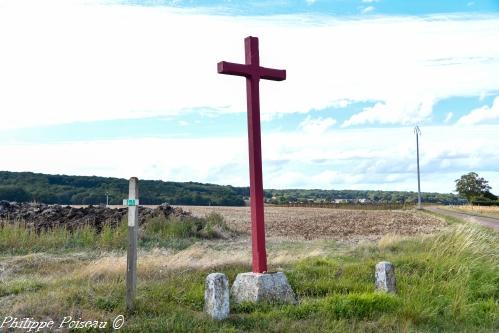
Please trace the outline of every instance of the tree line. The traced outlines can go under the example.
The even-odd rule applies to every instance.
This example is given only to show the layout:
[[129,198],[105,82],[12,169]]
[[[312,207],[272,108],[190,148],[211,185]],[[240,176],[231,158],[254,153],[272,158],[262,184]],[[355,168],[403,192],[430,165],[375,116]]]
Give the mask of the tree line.
[[[0,171],[0,200],[24,202],[33,201],[51,204],[91,204],[95,205],[106,203],[106,193],[109,193],[109,204],[118,205],[128,196],[128,180],[117,178],[84,176],[51,175],[27,172],[14,172]],[[141,204],[160,204],[166,202],[170,204],[187,205],[209,205],[240,206],[244,205],[243,195],[249,195],[249,189],[191,182],[169,182],[149,180],[142,180],[140,184],[139,196]]]
[[[28,172],[16,172],[0,171],[0,200],[24,202],[35,201],[50,204],[101,204],[106,203],[106,193],[109,193],[109,204],[121,204],[128,194],[128,180],[118,178],[87,176],[52,175]],[[160,204],[165,202],[177,205],[205,205],[244,206],[248,201],[250,192],[248,187],[239,187],[191,182],[176,182],[153,180],[141,180],[140,185],[140,204]],[[417,192],[391,191],[354,190],[339,190],[267,189],[265,193],[265,202],[272,204],[282,204],[306,202],[332,202],[340,200],[379,203],[413,203],[417,201]],[[422,193],[423,202],[450,204],[457,204],[466,202],[465,196],[460,196],[453,194],[431,193]]]
[[[399,191],[385,191],[363,190],[322,190],[316,189],[312,190],[294,189],[287,189],[285,190],[266,190],[266,201],[269,203],[279,204],[300,203],[314,202],[315,203],[342,203],[346,202],[363,203],[397,203],[401,204],[408,203],[417,203],[417,192]],[[422,192],[422,201],[426,203],[453,204],[462,204],[466,202],[466,199],[451,193],[432,193]]]

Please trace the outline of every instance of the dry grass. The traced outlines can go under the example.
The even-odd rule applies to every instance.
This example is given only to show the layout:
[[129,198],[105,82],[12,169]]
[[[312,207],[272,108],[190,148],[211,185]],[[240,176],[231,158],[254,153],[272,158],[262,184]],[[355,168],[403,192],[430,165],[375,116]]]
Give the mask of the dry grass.
[[[347,210],[320,208],[286,207],[265,207],[266,233],[268,237],[304,240],[329,239],[341,241],[356,242],[364,240],[378,240],[388,234],[393,234],[405,236],[410,236],[422,234],[430,234],[443,229],[447,225],[443,221],[434,217],[414,211],[375,211]],[[211,212],[217,212],[223,216],[229,227],[241,233],[249,235],[250,231],[250,218],[249,207],[223,207],[181,206],[185,210],[190,211],[196,216],[203,216]]]
[[[7,296],[2,297],[2,288],[0,288],[0,313],[15,313],[19,315],[34,314],[59,318],[69,313],[76,314],[81,317],[103,319],[104,315],[97,309],[78,309],[77,313],[63,305],[67,299],[81,297],[82,290],[93,290],[93,286],[110,285],[121,290],[126,272],[126,255],[123,251],[105,252],[85,252],[61,254],[38,253],[0,258],[2,274],[0,280],[4,285]],[[207,271],[224,267],[251,267],[251,242],[244,238],[200,241],[183,250],[164,249],[160,248],[138,250],[138,275],[141,283],[168,280],[173,272]],[[278,270],[298,260],[327,255],[333,251],[339,255],[345,252],[348,248],[333,241],[300,241],[288,242],[280,240],[270,240],[267,242],[270,270]],[[40,290],[40,298],[29,296]],[[65,285],[71,281],[71,289]],[[47,285],[58,286],[47,289]],[[111,294],[117,290],[110,289]],[[12,289],[20,290],[13,293]]]
[[[422,322],[426,325],[433,325],[424,312],[406,315],[405,309],[425,309],[429,295],[420,295],[421,301],[416,308],[411,297],[399,313],[392,306],[384,307],[390,299],[380,299],[378,294],[372,292],[372,268],[375,262],[382,259],[394,260],[400,269],[401,285],[413,286],[418,280],[410,280],[414,274],[410,269],[404,269],[405,261],[412,265],[413,260],[406,257],[427,249],[426,235],[445,228],[446,224],[440,220],[415,211],[363,211],[304,208],[270,207],[266,208],[267,244],[269,271],[288,271],[290,281],[304,301],[296,308],[268,308],[269,316],[262,319],[260,311],[234,308],[231,320],[218,326],[216,322],[207,321],[202,313],[204,280],[208,272],[223,271],[233,280],[236,273],[249,270],[251,262],[249,207],[185,207],[198,217],[213,212],[220,213],[231,228],[243,233],[240,237],[213,239],[200,238],[188,248],[142,247],[138,254],[138,312],[127,318],[128,331],[140,332],[243,331],[268,332],[270,327],[281,327],[280,331],[307,331],[311,327],[344,327],[341,331],[351,331],[352,320],[361,324],[358,332],[363,332],[380,313],[385,316],[375,324],[388,327],[400,319],[404,322]],[[126,263],[126,253],[122,250],[88,248],[85,252],[78,248],[71,247],[64,253],[39,253],[17,256],[11,254],[0,258],[0,313],[57,319],[67,316],[105,320],[123,312]],[[455,252],[448,238],[442,236],[437,243],[447,245],[443,251],[438,247],[430,249],[441,256]],[[457,232],[456,241],[470,247],[469,233]],[[417,266],[426,269],[428,258],[425,251],[424,263],[416,256]],[[361,247],[350,243],[367,240],[369,244]],[[494,250],[485,257],[475,254],[481,260],[493,258]],[[345,315],[344,307],[352,307],[353,315]],[[472,234],[473,238],[488,241],[479,234]],[[357,307],[358,302],[367,304],[368,308]],[[424,234],[416,241],[410,236]],[[458,254],[462,254],[462,248],[455,246]],[[433,307],[439,311],[445,304]],[[494,310],[496,305],[484,304]],[[337,306],[338,310],[332,311],[331,306]],[[376,246],[371,240],[380,240]]]
[[[176,251],[161,249],[154,249],[150,251],[139,251],[138,271],[139,275],[146,278],[152,278],[165,272],[188,269],[208,270],[212,268],[230,265],[251,265],[251,243],[247,240],[222,240],[218,241],[199,242],[184,250]],[[330,241],[301,242],[290,244],[280,241],[271,241],[267,243],[268,248],[269,266],[276,268],[286,265],[297,260],[324,255],[330,252],[333,247],[338,253],[342,253],[345,247]],[[78,269],[75,275],[81,278],[88,278],[92,280],[114,279],[125,274],[126,268],[126,254],[104,254],[103,256],[89,262],[85,266]]]
[[452,209],[463,212],[468,213],[477,214],[485,216],[487,216],[495,218],[499,218],[499,206],[480,206],[466,205],[462,205],[460,206],[452,206]]
[[[237,273],[247,270],[250,262],[240,257],[249,256],[250,243],[241,239],[204,240],[183,251],[157,249],[139,252],[139,280],[136,313],[126,314],[125,332],[372,332],[496,332],[499,327],[499,279],[498,234],[471,224],[455,224],[440,234],[415,237],[387,234],[376,244],[338,248],[337,242],[320,240],[306,241],[268,241],[271,270],[281,263],[300,301],[297,305],[289,306],[270,304],[232,306],[230,319],[222,322],[209,321],[203,313],[204,280],[213,265],[233,281]],[[0,314],[59,320],[64,316],[70,315],[77,318],[111,321],[117,314],[124,314],[125,256],[119,252],[91,254],[81,252],[62,255],[38,254],[0,258],[0,262],[5,265],[5,275],[0,276]],[[397,268],[397,295],[386,295],[374,292],[373,271],[375,263],[381,260],[390,260]]]

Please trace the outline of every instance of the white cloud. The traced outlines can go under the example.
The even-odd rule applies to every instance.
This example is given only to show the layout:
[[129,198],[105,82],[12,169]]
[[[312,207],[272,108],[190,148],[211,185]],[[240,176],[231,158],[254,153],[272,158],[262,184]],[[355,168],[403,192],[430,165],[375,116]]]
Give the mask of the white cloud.
[[346,127],[354,125],[369,124],[379,123],[382,124],[401,124],[405,125],[412,124],[416,124],[420,123],[431,115],[434,101],[431,97],[416,99],[408,97],[400,100],[392,99],[385,103],[381,102],[376,103],[374,106],[364,108],[361,112],[354,115],[344,122],[342,127]]
[[333,104],[330,106],[340,108],[345,108],[352,103],[349,102],[351,101],[345,100],[339,100],[337,101]]
[[375,10],[375,7],[371,6],[366,6],[368,7],[363,8],[361,11],[362,14],[366,14]]
[[317,1],[315,0],[306,0],[306,3],[309,5],[311,5],[315,3]]
[[496,97],[493,102],[492,107],[490,107],[487,105],[473,110],[468,114],[462,117],[458,120],[457,125],[471,125],[483,123],[488,123],[492,121],[499,121],[499,97]]
[[[126,178],[137,176],[142,179],[166,179],[182,181],[203,180],[208,180],[223,184],[240,184],[245,181],[244,175],[247,175],[247,152],[244,148],[248,145],[245,137],[228,139],[223,138],[183,139],[154,139],[150,138],[66,143],[24,145],[14,144],[0,144],[3,153],[12,154],[10,162],[1,167],[7,170],[16,171],[25,170],[43,172],[54,174],[103,175]],[[233,164],[237,165],[236,169],[229,172],[220,171]],[[126,154],[132,152],[129,158],[123,158]]]
[[362,0],[363,3],[372,3],[379,2],[379,0]]
[[331,127],[336,124],[336,120],[330,117],[326,118],[312,118],[311,116],[307,116],[299,125],[299,128],[302,129],[305,133],[310,134],[320,135],[326,131]]
[[480,101],[485,101],[483,100],[487,97],[487,93],[485,92],[481,92],[479,98]]
[[[275,159],[290,161],[280,169],[273,170],[265,169],[266,186],[281,187],[373,189],[386,189],[415,190],[417,185],[416,180],[416,143],[412,127],[399,128],[351,129],[325,132],[319,141],[313,137],[296,134],[273,134],[264,138],[264,161]],[[454,188],[454,179],[469,171],[476,171],[480,174],[489,174],[489,179],[495,191],[499,191],[499,173],[496,166],[499,162],[499,139],[496,134],[499,129],[498,125],[490,126],[481,126],[462,128],[450,126],[423,127],[420,139],[420,150],[423,191],[451,192]]]
[[[451,96],[467,96],[499,90],[499,76],[489,74],[499,72],[499,18],[481,16],[461,17],[457,16],[420,18],[410,17],[385,17],[366,19],[345,19],[299,16],[257,17],[225,17],[161,7],[82,5],[58,1],[34,3],[37,9],[23,7],[14,2],[3,3],[0,13],[0,31],[9,31],[0,35],[0,91],[1,129],[80,121],[144,117],[180,113],[194,107],[208,107],[220,112],[245,112],[245,91],[243,78],[217,75],[216,63],[221,60],[243,62],[243,37],[250,35],[260,36],[261,65],[287,69],[288,79],[283,82],[261,81],[262,119],[276,113],[300,112],[324,108],[346,100],[351,102],[371,100],[380,101],[377,108],[350,120],[351,125],[365,122],[408,123],[410,119],[430,116],[419,107],[430,97],[435,101]],[[440,59],[458,59],[450,64],[436,61]],[[408,111],[408,115],[400,115],[399,106]],[[393,120],[388,120],[388,114],[394,112]]]
[[[195,181],[244,186],[248,184],[247,138],[244,132],[238,137],[211,138],[139,139],[27,145],[0,143],[0,152],[10,158],[2,160],[2,169],[14,171],[31,171],[58,174],[94,175],[127,178],[134,176],[144,179],[157,179],[179,181]],[[295,187],[308,188],[414,190],[416,185],[416,166],[415,139],[412,127],[399,128],[355,129],[332,130],[322,133],[319,138],[301,133],[276,133],[262,136],[264,183],[265,188],[286,188]],[[499,173],[497,169],[499,162],[499,125],[478,125],[474,127],[441,126],[437,127],[423,127],[420,142],[422,185],[423,191],[453,191],[454,180],[466,172],[475,171],[487,177],[494,191],[499,191]],[[124,153],[133,152],[133,158],[123,159]]]
[[444,122],[446,123],[451,122],[449,121],[453,118],[453,114],[452,112],[448,112],[445,118]]

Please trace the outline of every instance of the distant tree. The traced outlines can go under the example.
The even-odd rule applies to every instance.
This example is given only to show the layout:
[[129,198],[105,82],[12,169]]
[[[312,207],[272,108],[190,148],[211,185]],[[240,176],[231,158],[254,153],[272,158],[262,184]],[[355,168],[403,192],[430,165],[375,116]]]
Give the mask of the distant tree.
[[19,202],[26,202],[31,200],[31,196],[22,188],[14,186],[1,186],[0,189],[0,200],[14,201]]
[[488,191],[482,195],[486,199],[494,201],[498,200],[498,197],[490,192]]
[[474,198],[484,197],[486,193],[488,193],[491,188],[488,183],[484,178],[478,176],[478,174],[474,172],[469,173],[461,176],[459,179],[455,180],[456,184],[456,191],[461,195],[465,197],[470,203]]

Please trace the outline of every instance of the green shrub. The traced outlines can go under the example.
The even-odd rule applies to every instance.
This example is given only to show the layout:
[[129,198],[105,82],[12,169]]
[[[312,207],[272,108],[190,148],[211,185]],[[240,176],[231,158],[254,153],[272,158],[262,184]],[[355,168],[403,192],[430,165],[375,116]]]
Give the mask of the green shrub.
[[471,203],[472,205],[481,206],[499,206],[499,201],[495,200],[497,201],[488,200],[486,198],[482,199],[472,200]]
[[142,244],[147,247],[156,246],[166,247],[183,248],[191,244],[197,239],[204,239],[221,238],[226,236],[230,232],[223,218],[220,214],[212,213],[203,218],[193,217],[181,217],[183,218],[173,217],[165,218],[159,217],[151,219],[145,223],[141,237]]
[[209,214],[204,217],[205,223],[203,227],[199,232],[199,236],[206,238],[225,238],[230,231],[222,215],[217,213],[213,212]]

